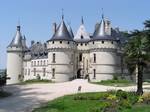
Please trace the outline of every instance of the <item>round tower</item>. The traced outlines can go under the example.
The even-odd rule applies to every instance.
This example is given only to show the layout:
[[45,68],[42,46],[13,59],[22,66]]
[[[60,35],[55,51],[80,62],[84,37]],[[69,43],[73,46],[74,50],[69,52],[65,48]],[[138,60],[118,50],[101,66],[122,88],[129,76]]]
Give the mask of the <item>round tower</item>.
[[115,36],[111,34],[107,33],[106,28],[106,23],[102,14],[102,19],[100,23],[96,28],[92,38],[91,39],[90,43],[89,41],[90,53],[90,74],[89,74],[91,82],[92,81],[96,81],[112,79],[114,75],[119,74],[120,74],[120,57],[119,57],[117,52],[118,46],[117,40]]
[[52,37],[47,43],[48,51],[48,66],[51,76],[51,80],[57,82],[62,82],[71,80],[74,76],[74,64],[75,46],[75,41],[74,43],[73,38],[70,34],[68,30],[62,16],[62,21],[58,27],[57,27],[56,31]]
[[18,83],[22,80],[23,76],[22,78],[23,73],[22,75],[23,71],[22,72],[23,68],[23,65],[22,67],[23,61],[23,51],[22,40],[22,36],[20,30],[20,26],[17,26],[17,29],[16,34],[11,42],[7,48],[7,77],[11,78],[7,80],[7,84],[14,84]]

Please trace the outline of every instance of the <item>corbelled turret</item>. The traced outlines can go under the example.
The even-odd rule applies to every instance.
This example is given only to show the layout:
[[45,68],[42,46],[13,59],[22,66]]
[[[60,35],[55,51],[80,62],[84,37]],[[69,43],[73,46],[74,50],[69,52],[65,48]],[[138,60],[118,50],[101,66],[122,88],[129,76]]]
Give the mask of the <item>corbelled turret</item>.
[[15,35],[13,39],[9,45],[8,44],[7,51],[7,74],[10,79],[8,81],[7,79],[7,84],[14,84],[19,83],[22,79],[23,81],[23,73],[22,75],[23,71],[22,72],[23,68],[23,53],[24,49],[23,44],[26,44],[23,41],[22,36],[20,30],[20,26],[17,26],[17,30]]

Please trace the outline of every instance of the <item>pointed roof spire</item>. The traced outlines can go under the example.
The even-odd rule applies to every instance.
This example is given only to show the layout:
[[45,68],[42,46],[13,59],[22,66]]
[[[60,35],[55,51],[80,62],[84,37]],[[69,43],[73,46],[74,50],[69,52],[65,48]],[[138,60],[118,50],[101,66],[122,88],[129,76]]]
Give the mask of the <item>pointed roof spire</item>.
[[84,24],[84,20],[82,15],[81,20],[81,24]]
[[17,25],[17,29],[16,34],[13,39],[9,46],[7,47],[22,47],[22,36],[20,30],[21,29],[20,25]]
[[62,7],[62,20],[64,20],[64,9]]
[[62,21],[56,30],[56,33],[52,36],[51,40],[72,40],[72,37],[71,37],[67,28],[63,19],[64,19],[63,14],[62,17]]

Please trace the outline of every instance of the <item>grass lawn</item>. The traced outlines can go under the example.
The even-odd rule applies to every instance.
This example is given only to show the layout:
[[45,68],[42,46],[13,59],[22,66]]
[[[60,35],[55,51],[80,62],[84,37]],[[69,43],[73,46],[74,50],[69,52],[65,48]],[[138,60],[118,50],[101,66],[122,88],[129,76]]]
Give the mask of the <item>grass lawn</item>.
[[0,91],[0,99],[6,97],[10,96],[12,94],[4,91]]
[[[37,108],[32,112],[150,112],[150,106],[145,104],[141,105],[133,105],[127,106],[129,105],[127,101],[127,104],[126,102],[122,104],[122,100],[121,99],[119,103],[117,103],[112,100],[106,100],[105,98],[107,97],[111,99],[112,98],[113,100],[114,96],[112,96],[116,93],[110,93],[106,92],[104,93],[85,93],[73,95],[70,95],[58,98],[54,100],[49,102],[45,105],[39,108]],[[134,101],[135,101],[136,98],[134,94],[131,94],[131,96],[129,92],[129,96],[128,100],[130,103]],[[110,106],[110,109],[106,108]],[[117,109],[117,110],[114,109],[118,108]]]
[[40,80],[35,79],[31,80],[27,80],[23,82],[19,83],[22,84],[28,84],[41,83],[54,83],[50,80]]
[[117,80],[103,80],[99,82],[93,82],[91,83],[96,84],[109,86],[124,87],[127,86],[137,85],[135,83],[128,80],[124,80],[121,79]]

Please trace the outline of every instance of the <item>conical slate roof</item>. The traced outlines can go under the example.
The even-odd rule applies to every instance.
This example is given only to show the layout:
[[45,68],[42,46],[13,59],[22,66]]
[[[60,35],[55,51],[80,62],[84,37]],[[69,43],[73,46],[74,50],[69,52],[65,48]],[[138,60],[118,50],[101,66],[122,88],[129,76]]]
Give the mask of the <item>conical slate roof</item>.
[[107,35],[105,29],[105,22],[104,17],[102,14],[102,19],[99,26],[98,24],[97,27],[94,32],[92,40],[116,40],[116,38],[111,36],[112,35]]
[[70,35],[72,38],[73,40],[74,36],[72,29],[70,25],[68,25],[68,31]]
[[72,40],[72,38],[69,33],[67,28],[63,19],[63,18],[62,16],[62,21],[58,27],[55,34],[52,36],[51,40]]
[[11,42],[8,47],[18,47],[22,48],[23,47],[22,44],[22,36],[20,30],[20,26],[17,26],[17,29],[16,34]]
[[77,31],[76,36],[75,34],[74,40],[78,42],[86,42],[90,40],[90,35],[88,34],[84,25],[84,21],[82,16],[81,23],[81,24],[78,30]]

